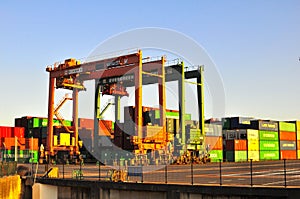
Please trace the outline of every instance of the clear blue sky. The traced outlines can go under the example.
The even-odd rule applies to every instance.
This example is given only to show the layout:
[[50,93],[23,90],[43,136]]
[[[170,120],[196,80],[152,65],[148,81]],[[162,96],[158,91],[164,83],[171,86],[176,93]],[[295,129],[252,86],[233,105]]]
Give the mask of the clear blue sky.
[[146,27],[159,27],[172,29],[181,32],[194,39],[205,48],[216,64],[223,79],[226,95],[226,116],[233,116],[238,115],[283,120],[300,119],[300,63],[297,59],[300,55],[300,2],[296,0],[279,1],[257,1],[144,1],[80,1],[52,1],[1,1],[0,6],[0,65],[1,69],[0,76],[0,125],[14,125],[14,117],[19,117],[27,115],[36,116],[47,116],[48,75],[45,71],[46,66],[60,60],[72,57],[79,58],[87,56],[98,44],[111,36],[130,29]]

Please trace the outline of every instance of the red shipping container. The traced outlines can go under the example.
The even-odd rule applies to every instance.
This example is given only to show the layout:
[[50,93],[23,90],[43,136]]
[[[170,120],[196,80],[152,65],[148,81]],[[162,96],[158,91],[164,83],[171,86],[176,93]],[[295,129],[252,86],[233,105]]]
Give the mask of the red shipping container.
[[226,147],[225,147],[227,151],[236,151],[247,150],[247,140],[226,140]]
[[222,137],[218,137],[212,136],[213,137],[206,136],[205,139],[205,145],[208,146],[209,150],[222,150],[223,148],[223,141]]
[[25,136],[25,128],[23,127],[12,127],[12,131],[13,129],[12,133],[12,137],[16,136],[16,137],[20,138],[24,138]]
[[6,137],[13,137],[12,134],[12,129],[13,127],[0,126],[1,136],[1,137],[5,138]]
[[296,139],[296,132],[288,132],[280,131],[280,140],[285,140],[290,141],[288,140],[295,141]]
[[94,119],[80,118],[79,117],[78,125],[79,127],[84,128],[90,129],[94,129]]
[[286,159],[290,159],[294,160],[297,159],[297,151],[295,150],[286,150],[284,151],[280,151],[280,158],[281,160]]

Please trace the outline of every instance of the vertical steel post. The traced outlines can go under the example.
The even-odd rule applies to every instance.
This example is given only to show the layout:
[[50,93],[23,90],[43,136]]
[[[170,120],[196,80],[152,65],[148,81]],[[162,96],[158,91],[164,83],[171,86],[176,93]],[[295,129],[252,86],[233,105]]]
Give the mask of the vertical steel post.
[[135,75],[135,124],[137,127],[137,133],[139,141],[140,145],[141,144],[143,136],[142,125],[142,52],[140,49],[138,53],[139,58],[139,62],[137,68],[136,66]]
[[[197,90],[198,104],[199,120],[201,132],[202,135],[205,136],[204,119],[204,76],[203,74],[204,68],[205,67],[201,66],[199,68],[199,76],[197,78]],[[205,143],[202,144],[205,146]]]
[[287,185],[287,181],[286,170],[286,160],[285,158],[283,162],[284,164],[284,186],[286,189]]
[[116,95],[115,98],[115,121],[117,124],[120,123],[120,101],[121,97],[118,95]]
[[220,179],[220,186],[222,186],[222,161],[223,160],[219,159],[219,169],[220,177],[219,175]]
[[168,171],[167,166],[168,166],[166,161],[165,166],[165,182],[167,185],[168,179],[168,174],[167,176]]
[[186,150],[186,139],[185,122],[185,85],[185,77],[184,66],[184,62],[181,62],[181,68],[179,72],[180,73],[180,77],[178,80],[178,84],[179,102],[179,115],[180,127],[179,127],[181,132],[182,144],[182,148],[185,152]]
[[193,185],[194,184],[193,173],[193,157],[191,160],[191,184]]
[[252,188],[253,184],[253,161],[254,160],[250,159],[250,185]]
[[98,137],[99,127],[100,109],[101,101],[100,86],[98,85],[98,81],[99,80],[95,79],[95,105],[94,122],[94,130],[92,138],[92,152],[94,152],[96,145],[97,147],[97,143],[96,141]]
[[162,60],[162,64],[161,68],[158,69],[158,74],[161,75],[161,78],[158,78],[159,96],[159,100],[160,120],[160,124],[163,128],[163,132],[165,133],[164,137],[165,136],[164,140],[167,142],[168,141],[168,137],[166,131],[166,99],[165,82],[165,69],[164,65],[165,61],[165,57],[164,56],[160,59]]
[[64,178],[64,167],[65,161],[63,159],[62,171],[63,169],[62,173],[63,171],[63,180]]
[[53,144],[53,126],[54,108],[54,103],[55,89],[54,84],[55,86],[55,78],[52,78],[50,72],[49,77],[49,90],[48,107],[48,123],[47,128],[48,134],[47,139],[47,143],[46,152],[47,150],[46,156],[49,152],[49,157],[54,155]]
[[[72,95],[73,101],[73,121],[74,131],[75,145],[73,146],[74,148],[75,155],[79,155],[78,137],[78,89],[74,88],[73,91],[73,97]],[[75,81],[76,83],[76,80]]]
[[98,167],[99,177],[99,182],[101,179],[101,163],[102,162],[98,161],[98,165],[99,163]]

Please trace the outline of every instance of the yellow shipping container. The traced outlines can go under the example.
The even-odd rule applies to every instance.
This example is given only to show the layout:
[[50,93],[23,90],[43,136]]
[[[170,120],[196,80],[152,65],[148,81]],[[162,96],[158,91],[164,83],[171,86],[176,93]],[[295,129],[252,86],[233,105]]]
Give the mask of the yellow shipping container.
[[297,158],[300,159],[300,150],[297,150]]
[[296,121],[296,131],[300,131],[300,121]]
[[259,151],[259,140],[258,139],[254,140],[255,139],[251,140],[248,140],[248,151]]
[[258,130],[248,129],[247,132],[247,139],[249,140],[253,140],[251,139],[255,140],[258,140],[259,138],[259,134]]
[[259,151],[258,150],[256,151],[248,151],[248,160],[250,161],[252,158],[252,161],[259,161]]
[[68,133],[60,133],[60,145],[66,146],[70,146],[70,134]]
[[300,131],[298,129],[297,132],[297,140],[300,140]]

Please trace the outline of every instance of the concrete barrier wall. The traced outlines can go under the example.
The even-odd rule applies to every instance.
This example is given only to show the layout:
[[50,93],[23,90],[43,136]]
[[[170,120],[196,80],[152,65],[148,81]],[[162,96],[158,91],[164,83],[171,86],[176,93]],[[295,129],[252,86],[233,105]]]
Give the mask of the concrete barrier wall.
[[58,199],[69,199],[73,198],[80,199],[150,199],[204,199],[208,198],[215,199],[233,199],[244,198],[242,199],[266,198],[279,199],[286,198],[290,199],[295,198],[299,198],[300,194],[300,189],[296,188],[275,188],[253,187],[249,187],[201,186],[160,184],[124,183],[103,182],[95,181],[80,181],[57,179],[37,179],[37,182],[44,184],[52,185],[58,187]]

